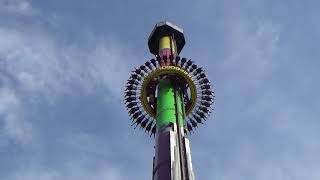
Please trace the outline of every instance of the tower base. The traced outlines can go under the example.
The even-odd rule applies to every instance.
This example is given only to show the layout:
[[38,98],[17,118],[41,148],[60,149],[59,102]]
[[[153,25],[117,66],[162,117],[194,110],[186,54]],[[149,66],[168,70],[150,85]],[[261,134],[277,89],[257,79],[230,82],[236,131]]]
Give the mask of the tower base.
[[[183,129],[180,130],[181,134],[181,143],[179,143],[179,139],[176,122],[171,124],[163,126],[157,130],[156,139],[155,152],[155,156],[153,159],[153,171],[152,180],[195,180],[192,165],[190,148],[189,141],[185,135]],[[181,144],[181,147],[178,146]]]

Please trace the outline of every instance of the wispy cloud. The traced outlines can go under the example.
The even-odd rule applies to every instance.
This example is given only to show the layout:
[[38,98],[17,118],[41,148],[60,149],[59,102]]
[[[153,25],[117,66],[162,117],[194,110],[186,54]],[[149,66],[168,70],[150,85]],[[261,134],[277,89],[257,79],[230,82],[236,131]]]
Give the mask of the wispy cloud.
[[31,5],[29,1],[25,0],[0,0],[0,11],[3,11],[12,14],[28,15],[32,15],[36,13],[36,11]]
[[41,168],[40,166],[36,166],[26,167],[17,171],[6,178],[6,180],[33,180],[37,179],[46,180],[85,180],[89,179],[94,180],[123,180],[125,179],[122,173],[114,165],[110,164],[103,164],[100,166],[95,168],[91,168],[86,164],[90,163],[82,159],[74,161],[65,163],[62,168],[56,169],[49,169]]
[[[287,39],[282,39],[283,24],[273,19],[245,16],[246,12],[241,11],[237,14],[232,14],[225,19],[224,24],[227,45],[225,50],[226,56],[217,67],[212,66],[217,72],[217,87],[216,109],[210,127],[206,127],[204,132],[206,137],[212,137],[212,146],[209,151],[207,144],[201,147],[195,147],[194,153],[197,157],[201,156],[203,161],[207,160],[206,157],[213,157],[208,168],[198,164],[203,174],[209,175],[214,179],[230,180],[235,179],[282,179],[319,179],[319,171],[318,160],[315,151],[320,149],[320,145],[314,139],[319,136],[317,119],[319,113],[312,109],[309,103],[303,103],[296,95],[308,92],[289,89],[286,83],[280,80],[284,75],[286,80],[297,84],[304,84],[303,79],[298,77],[293,73],[287,71],[288,68],[294,68],[288,64],[284,64],[281,58],[283,54],[283,45]],[[291,95],[290,91],[295,91],[295,95]],[[206,155],[198,155],[199,151]]]
[[[99,180],[103,179],[110,180],[119,180],[130,179],[127,172],[123,172],[122,167],[115,163],[109,161],[110,157],[116,153],[109,151],[107,143],[98,136],[85,133],[72,133],[58,140],[59,141],[58,145],[65,148],[63,154],[64,154],[63,161],[59,162],[59,166],[47,166],[43,164],[44,159],[42,159],[41,154],[39,157],[39,152],[34,152],[35,155],[30,162],[21,162],[15,169],[13,173],[8,174],[5,178],[7,180],[32,180],[36,179],[47,180],[88,180],[86,179]],[[47,156],[47,152],[42,152]]]
[[0,53],[2,68],[2,73],[16,83],[16,87],[27,93],[36,93],[43,96],[51,101],[61,93],[74,93],[69,89],[74,86],[78,86],[84,91],[88,93],[97,87],[109,89],[113,94],[117,94],[121,87],[122,80],[124,80],[127,70],[125,59],[130,55],[123,50],[115,41],[111,41],[107,39],[100,40],[90,49],[83,49],[74,45],[64,45],[56,42],[54,37],[42,30],[37,29],[18,31],[15,29],[0,27]]
[[82,46],[78,44],[66,44],[59,42],[56,36],[49,33],[45,28],[40,26],[34,27],[25,26],[24,30],[1,25],[0,30],[0,90],[1,99],[0,103],[1,117],[1,124],[0,129],[3,136],[5,135],[20,142],[27,142],[27,139],[31,140],[34,135],[34,128],[31,121],[24,117],[24,114],[33,113],[32,108],[36,108],[42,102],[52,104],[59,100],[66,95],[74,96],[82,94],[86,95],[105,91],[103,98],[108,102],[116,100],[120,97],[122,85],[126,78],[129,70],[126,64],[126,59],[131,59],[135,56],[131,54],[113,38],[109,38],[90,36],[84,38],[93,44]]
[[[117,166],[105,161],[95,168],[91,168],[86,165],[92,161],[89,157],[84,159],[72,158],[61,163],[61,168],[46,169],[38,164],[42,161],[41,157],[37,157],[41,152],[42,141],[38,141],[39,131],[39,127],[31,117],[36,116],[34,109],[40,108],[41,105],[46,104],[52,105],[62,100],[67,96],[75,96],[90,95],[99,93],[106,102],[117,102],[120,97],[122,86],[128,74],[127,59],[135,58],[133,54],[125,50],[124,45],[118,43],[116,39],[109,37],[98,37],[91,35],[83,38],[92,44],[81,45],[74,43],[68,44],[59,42],[59,38],[48,31],[42,26],[31,27],[25,26],[25,29],[19,29],[4,25],[0,25],[0,32],[0,147],[7,150],[12,142],[27,149],[35,145],[40,148],[35,150],[32,162],[28,162],[28,166],[21,165],[6,177],[8,180],[33,179],[54,180],[61,179],[71,180],[78,179],[114,179],[112,180],[125,179]],[[78,136],[73,140],[90,143],[84,153],[89,154],[99,153],[103,155],[107,152],[97,151],[100,147],[93,144],[95,138],[90,138],[89,142],[84,140],[90,136]],[[76,148],[75,151],[80,152],[84,151]],[[13,4],[7,4],[12,9]]]
[[277,47],[279,42],[281,30],[281,26],[269,20],[258,19],[240,18],[238,16],[237,21],[232,20],[227,26],[228,31],[227,36],[227,50],[226,54],[228,55],[223,62],[222,67],[224,69],[228,68],[228,71],[232,71],[236,72],[229,75],[234,75],[237,73],[236,77],[244,77],[248,80],[256,81],[260,81],[266,75],[271,72],[277,62],[273,57],[277,52]]
[[2,87],[0,90],[0,121],[3,125],[0,130],[0,147],[4,148],[4,146],[6,146],[9,141],[13,140],[19,143],[22,143],[23,145],[28,144],[32,141],[33,131],[32,126],[30,122],[25,120],[23,116],[23,109],[22,109],[20,100],[11,89],[9,89],[6,87]]

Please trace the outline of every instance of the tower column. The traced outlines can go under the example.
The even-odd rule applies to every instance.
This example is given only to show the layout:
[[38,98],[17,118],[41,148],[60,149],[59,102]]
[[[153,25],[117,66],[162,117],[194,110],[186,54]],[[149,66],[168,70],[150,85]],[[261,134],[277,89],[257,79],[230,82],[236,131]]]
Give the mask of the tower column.
[[[187,140],[184,133],[185,118],[184,111],[184,104],[182,98],[182,94],[181,87],[178,86],[176,82],[167,75],[164,75],[159,81],[157,89],[157,118],[156,116],[157,125],[154,163],[153,172],[153,180],[194,180],[193,175],[191,161],[191,155],[187,156],[187,149],[190,151],[189,143],[185,143]],[[162,36],[159,41],[159,55],[161,58],[168,57],[172,55],[176,55],[175,41],[172,36]],[[164,66],[168,65],[162,58],[161,64]]]
[[214,94],[204,69],[195,64],[191,59],[181,58],[179,55],[185,44],[185,40],[183,30],[174,24],[167,21],[163,21],[156,24],[148,39],[149,50],[156,57],[147,61],[143,64],[132,71],[130,76],[127,81],[124,93],[124,102],[134,128],[140,127],[148,134],[155,137],[155,154],[153,158],[153,163],[152,180],[195,180],[192,165],[190,148],[187,136],[196,129],[199,125],[204,123],[204,122],[211,112],[214,99]]

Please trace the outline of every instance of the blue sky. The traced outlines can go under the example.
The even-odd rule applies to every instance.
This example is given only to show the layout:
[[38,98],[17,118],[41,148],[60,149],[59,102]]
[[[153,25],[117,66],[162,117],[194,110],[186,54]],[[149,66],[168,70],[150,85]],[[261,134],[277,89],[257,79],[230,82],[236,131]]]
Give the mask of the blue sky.
[[123,87],[131,69],[151,58],[147,45],[147,39],[155,23],[162,20],[169,20],[184,28],[187,44],[180,55],[194,59],[200,65],[205,67],[216,92],[216,100],[214,112],[205,125],[201,127],[190,137],[195,175],[197,179],[236,180],[299,180],[303,179],[320,180],[320,146],[319,97],[320,87],[319,82],[320,52],[317,45],[320,40],[319,5],[317,1],[293,1],[257,0],[231,1],[227,0],[205,1],[135,1],[69,0],[42,1],[38,0],[0,0],[0,179],[7,180],[114,180],[151,179],[153,149],[154,141],[142,132],[131,129],[128,117],[122,104],[122,95]]

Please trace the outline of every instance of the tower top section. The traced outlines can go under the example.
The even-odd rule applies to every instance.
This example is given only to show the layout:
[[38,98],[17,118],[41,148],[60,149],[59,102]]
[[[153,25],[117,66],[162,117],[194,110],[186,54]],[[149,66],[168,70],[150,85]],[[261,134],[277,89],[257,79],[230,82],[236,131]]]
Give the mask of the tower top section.
[[155,55],[159,55],[159,39],[165,36],[169,36],[173,38],[176,44],[177,52],[179,54],[184,46],[185,44],[185,40],[184,36],[183,29],[170,22],[166,21],[163,21],[156,24],[148,39],[148,44],[150,52]]

